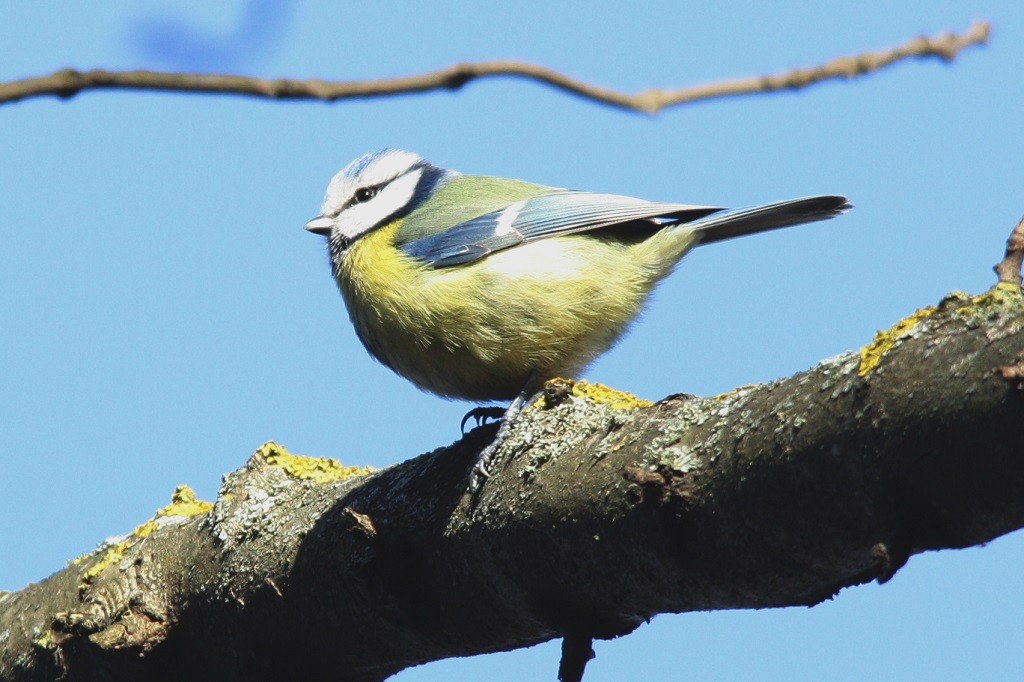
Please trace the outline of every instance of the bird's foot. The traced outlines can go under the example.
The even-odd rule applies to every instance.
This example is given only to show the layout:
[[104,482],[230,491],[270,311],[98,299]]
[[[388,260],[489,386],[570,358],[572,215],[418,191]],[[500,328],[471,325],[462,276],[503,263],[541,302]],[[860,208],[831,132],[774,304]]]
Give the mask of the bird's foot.
[[492,420],[497,421],[503,417],[506,411],[504,408],[493,406],[478,406],[468,411],[463,418],[460,424],[460,430],[465,436],[465,425],[471,420],[476,420],[476,427],[481,426]]

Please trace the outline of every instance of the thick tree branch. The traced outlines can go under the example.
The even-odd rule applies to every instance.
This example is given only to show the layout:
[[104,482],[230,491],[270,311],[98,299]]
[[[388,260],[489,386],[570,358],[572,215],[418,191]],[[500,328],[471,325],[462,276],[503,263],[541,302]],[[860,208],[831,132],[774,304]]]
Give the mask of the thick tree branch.
[[990,27],[986,22],[974,22],[962,36],[949,33],[934,37],[919,37],[895,48],[834,59],[822,65],[781,73],[670,90],[651,89],[637,94],[626,94],[583,82],[542,66],[514,61],[496,61],[457,64],[434,72],[413,76],[366,81],[330,82],[320,80],[264,79],[243,76],[98,70],[82,71],[66,69],[48,75],[0,84],[0,104],[41,96],[72,97],[85,90],[106,89],[223,93],[273,99],[310,99],[328,101],[371,98],[443,90],[458,90],[470,81],[497,76],[522,78],[542,83],[588,100],[627,110],[653,115],[668,107],[721,98],[786,90],[797,90],[827,80],[856,78],[910,58],[937,58],[951,62],[964,48],[987,43]]
[[455,444],[367,476],[330,462],[294,457],[269,444],[227,478],[211,511],[179,490],[172,505],[127,537],[17,593],[0,596],[0,679],[182,679],[195,674],[252,680],[288,678],[378,680],[411,665],[446,657],[512,649],[568,635],[564,675],[582,674],[588,640],[627,633],[658,612],[816,604],[846,586],[890,578],[915,552],[980,544],[1024,525],[1024,391],[996,371],[1024,359],[1024,298],[1018,285],[1004,282],[983,296],[952,295],[878,337],[862,355],[846,354],[790,378],[712,398],[671,397],[651,407],[593,398],[602,394],[578,385],[552,386],[545,405],[526,410],[496,459],[493,476],[475,501],[465,491],[469,469],[494,427],[481,427]]

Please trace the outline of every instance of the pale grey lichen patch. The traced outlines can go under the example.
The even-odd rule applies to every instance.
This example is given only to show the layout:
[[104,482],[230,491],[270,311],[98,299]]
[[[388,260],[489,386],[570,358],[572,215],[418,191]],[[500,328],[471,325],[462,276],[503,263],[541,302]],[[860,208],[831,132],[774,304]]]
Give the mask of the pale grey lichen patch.
[[[714,455],[707,454],[714,449],[709,440],[702,451],[695,450],[690,442],[690,435],[694,428],[701,426],[716,415],[727,416],[739,406],[744,405],[744,394],[749,393],[749,389],[742,390],[714,398],[691,398],[681,405],[675,417],[659,426],[658,434],[649,440],[644,449],[643,460],[646,467],[651,470],[667,469],[681,473],[689,473],[703,466],[701,459],[706,456],[713,461]],[[718,438],[716,433],[711,438]]]
[[859,355],[852,353],[845,353],[819,362],[816,367],[804,374],[808,382],[811,376],[820,382],[817,387],[818,393],[829,393],[828,399],[834,400],[850,392],[856,385],[857,370],[859,363]]
[[688,473],[701,467],[700,459],[696,452],[688,446],[682,444],[678,444],[667,448],[663,451],[659,459],[663,463],[667,465],[674,471],[680,473]]
[[[525,481],[532,481],[539,470],[547,463],[556,459],[562,454],[572,450],[583,440],[595,432],[605,432],[612,427],[614,410],[608,406],[571,396],[562,403],[551,409],[535,412],[531,410],[529,419],[523,419],[514,426],[502,450],[502,456],[513,456],[517,453],[529,450],[529,455],[518,469],[518,476]],[[567,423],[579,426],[575,428],[566,428]]]
[[171,515],[173,516],[159,516],[154,519],[157,529],[159,529],[182,525],[190,521],[192,517]]
[[367,480],[366,476],[333,477],[327,480],[319,476],[299,476],[283,467],[269,462],[257,452],[245,467],[225,477],[215,505],[208,518],[210,532],[220,553],[223,566],[216,583],[210,589],[221,598],[231,600],[234,594],[244,594],[263,579],[251,570],[251,566],[267,565],[269,556],[285,563],[294,560],[299,548],[342,490]]
[[847,352],[819,361],[814,369],[831,376],[844,376],[853,372],[858,365],[859,359],[856,353],[851,352]]
[[955,358],[949,365],[949,374],[957,376],[963,376],[965,372],[975,365],[977,358],[984,352],[985,348],[976,348]]
[[528,452],[527,456],[514,463],[516,475],[525,482],[530,483],[545,465],[572,451],[584,451],[586,458],[580,461],[581,466],[586,462],[598,461],[627,444],[628,437],[616,438],[614,433],[634,420],[649,404],[627,395],[630,400],[610,400],[594,393],[595,389],[614,395],[610,389],[596,385],[586,385],[581,382],[576,387],[585,386],[586,391],[573,391],[554,407],[542,408],[538,405],[528,408],[516,422],[498,454],[497,461],[518,457],[519,453]]
[[212,515],[217,539],[226,547],[242,542],[253,534],[265,529],[264,524],[270,512],[276,505],[276,500],[268,491],[259,487],[246,485],[242,495],[236,493],[220,494]]

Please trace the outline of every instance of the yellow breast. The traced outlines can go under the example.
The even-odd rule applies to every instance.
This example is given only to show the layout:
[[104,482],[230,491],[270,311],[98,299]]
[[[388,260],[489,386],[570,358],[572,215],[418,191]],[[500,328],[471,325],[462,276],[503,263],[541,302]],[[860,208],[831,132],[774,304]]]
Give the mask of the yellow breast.
[[365,236],[350,247],[337,270],[338,283],[360,340],[377,359],[421,388],[446,397],[480,401],[512,399],[530,381],[537,386],[552,376],[574,376],[619,338],[640,309],[657,276],[637,261],[639,251],[588,237],[570,236],[545,239],[498,252],[472,264],[439,269],[425,267],[393,247],[399,221]]

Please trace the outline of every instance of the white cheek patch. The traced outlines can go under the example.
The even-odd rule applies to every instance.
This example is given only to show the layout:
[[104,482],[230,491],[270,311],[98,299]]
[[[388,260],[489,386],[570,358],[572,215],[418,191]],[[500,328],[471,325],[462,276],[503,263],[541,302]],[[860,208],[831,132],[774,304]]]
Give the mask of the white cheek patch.
[[376,196],[364,203],[352,204],[339,215],[336,224],[337,231],[352,241],[359,237],[408,205],[414,196],[422,171],[417,169],[398,178],[383,187]]

